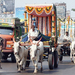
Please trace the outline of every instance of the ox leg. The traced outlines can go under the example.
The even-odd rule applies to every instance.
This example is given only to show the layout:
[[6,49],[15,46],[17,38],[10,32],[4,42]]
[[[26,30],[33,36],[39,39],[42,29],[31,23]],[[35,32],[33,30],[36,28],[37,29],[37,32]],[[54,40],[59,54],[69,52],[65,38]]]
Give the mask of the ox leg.
[[43,71],[42,64],[43,58],[43,54],[39,57],[41,57],[41,69],[40,67],[41,73]]
[[24,70],[26,68],[24,67],[25,59],[23,57],[19,64],[20,66],[21,64],[21,70]]
[[35,64],[34,60],[32,60],[33,66],[35,66]]
[[73,50],[71,50],[70,54],[71,62],[73,62],[72,58],[73,52]]
[[21,67],[22,66],[18,65],[18,72],[21,72]]
[[37,73],[38,65],[38,61],[36,60],[32,60],[34,67],[35,67],[34,71],[35,75]]
[[1,64],[1,58],[0,61],[0,69],[2,69]]
[[74,51],[73,55],[74,65],[75,63],[75,53]]
[[37,61],[36,60],[35,67],[34,73],[37,73],[38,65]]
[[20,60],[21,61],[19,56],[18,53],[14,53],[16,60],[16,61],[19,65]]
[[23,70],[26,70],[26,60],[25,58],[23,65]]

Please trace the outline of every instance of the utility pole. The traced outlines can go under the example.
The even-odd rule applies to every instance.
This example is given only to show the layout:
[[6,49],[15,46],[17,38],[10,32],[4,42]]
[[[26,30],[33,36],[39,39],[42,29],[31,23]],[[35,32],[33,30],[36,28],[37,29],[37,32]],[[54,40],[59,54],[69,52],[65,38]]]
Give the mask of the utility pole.
[[[75,36],[75,18],[74,20],[74,38]],[[75,11],[75,9],[71,8],[73,9],[70,10]]]
[[75,36],[75,19],[74,21],[74,38]]
[[0,18],[1,16],[1,0],[0,1]]
[[64,19],[64,36],[65,34],[65,17]]

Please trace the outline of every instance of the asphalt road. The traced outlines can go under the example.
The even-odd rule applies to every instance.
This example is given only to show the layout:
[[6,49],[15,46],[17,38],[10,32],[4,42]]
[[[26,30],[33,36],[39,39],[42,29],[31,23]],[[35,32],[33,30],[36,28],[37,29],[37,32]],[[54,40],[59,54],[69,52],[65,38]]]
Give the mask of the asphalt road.
[[[0,69],[0,75],[75,75],[75,64],[71,62],[70,58],[68,57],[64,57],[62,62],[59,62],[59,65],[57,69],[49,70],[48,66],[48,62],[46,61],[43,62],[43,71],[41,74],[40,70],[39,70],[37,74],[35,74],[33,73],[34,69],[34,66],[32,64],[32,62],[31,62],[29,67],[27,68],[26,69],[26,70],[20,73],[17,73],[16,63],[13,63],[9,61],[3,61],[2,64],[2,69]],[[38,68],[40,69],[40,62],[38,65],[39,67]]]

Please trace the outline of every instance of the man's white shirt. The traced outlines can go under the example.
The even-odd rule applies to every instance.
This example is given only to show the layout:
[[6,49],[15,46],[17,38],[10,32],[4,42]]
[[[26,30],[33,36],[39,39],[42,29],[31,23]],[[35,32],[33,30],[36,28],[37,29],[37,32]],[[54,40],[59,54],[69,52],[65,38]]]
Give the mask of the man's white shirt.
[[[40,32],[36,29],[33,31],[31,28],[30,31],[28,33],[28,42],[29,40],[29,36],[32,36],[37,37],[39,33]],[[33,40],[32,37],[31,39]]]
[[68,36],[64,35],[63,41],[64,39],[69,40],[71,41],[71,38]]

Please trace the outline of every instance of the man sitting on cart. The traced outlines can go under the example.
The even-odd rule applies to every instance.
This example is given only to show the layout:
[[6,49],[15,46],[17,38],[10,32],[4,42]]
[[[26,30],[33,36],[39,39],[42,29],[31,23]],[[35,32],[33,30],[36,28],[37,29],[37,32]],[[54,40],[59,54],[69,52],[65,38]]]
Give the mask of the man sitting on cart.
[[66,30],[66,35],[64,35],[63,42],[71,42],[71,37],[70,39],[69,34]]
[[[69,46],[70,48],[71,38],[70,39],[69,34],[66,30],[66,34],[64,36],[63,40],[63,44],[62,48],[64,49],[64,54],[66,49],[67,49],[67,52],[69,56],[70,54],[70,50]],[[69,50],[68,51],[68,49],[69,49]]]
[[32,22],[31,28],[28,33],[28,43],[30,39],[29,38],[31,38],[33,40],[37,41],[39,39],[37,39],[39,34],[39,30],[38,32],[37,28],[35,28],[35,22],[34,24],[35,18],[34,19],[33,17]]

